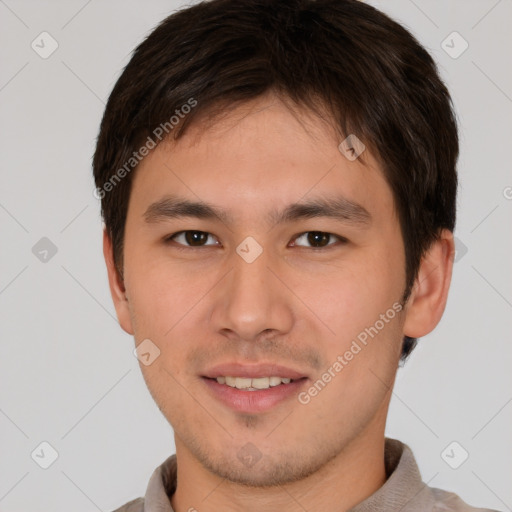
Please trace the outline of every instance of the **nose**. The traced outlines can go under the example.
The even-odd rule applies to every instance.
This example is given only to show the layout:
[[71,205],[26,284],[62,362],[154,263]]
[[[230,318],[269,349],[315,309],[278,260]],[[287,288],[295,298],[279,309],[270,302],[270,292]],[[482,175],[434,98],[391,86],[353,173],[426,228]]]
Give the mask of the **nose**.
[[219,332],[232,339],[240,339],[248,341],[252,341],[265,334],[281,335],[289,332],[292,328],[294,315],[292,301],[294,297],[279,278],[279,266],[276,260],[270,257],[270,251],[263,250],[260,256],[251,262],[244,260],[238,253],[234,252],[230,259],[230,265],[232,269],[214,290],[214,305],[210,319],[216,332]]

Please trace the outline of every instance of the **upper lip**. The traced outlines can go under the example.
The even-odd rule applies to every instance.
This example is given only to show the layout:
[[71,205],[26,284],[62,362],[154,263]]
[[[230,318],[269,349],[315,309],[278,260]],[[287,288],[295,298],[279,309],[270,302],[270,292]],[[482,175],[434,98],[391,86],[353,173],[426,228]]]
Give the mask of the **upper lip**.
[[277,376],[283,378],[289,378],[294,380],[306,377],[304,373],[282,365],[268,363],[252,364],[226,363],[214,366],[205,372],[203,376],[210,378],[216,378],[220,376],[226,376],[252,378]]

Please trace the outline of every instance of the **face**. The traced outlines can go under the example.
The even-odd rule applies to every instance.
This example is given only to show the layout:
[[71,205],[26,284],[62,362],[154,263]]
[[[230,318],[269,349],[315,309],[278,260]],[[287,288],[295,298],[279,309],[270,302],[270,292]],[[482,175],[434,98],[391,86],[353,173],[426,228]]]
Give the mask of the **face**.
[[174,429],[178,453],[187,453],[209,470],[234,482],[260,486],[293,482],[320,469],[358,439],[383,434],[389,392],[399,360],[404,314],[399,303],[405,288],[405,262],[404,247],[390,189],[369,149],[363,153],[364,161],[349,159],[338,147],[341,141],[319,118],[300,110],[294,115],[278,99],[265,97],[243,105],[207,129],[194,125],[179,142],[161,144],[141,162],[134,176],[125,229],[124,274],[126,309],[117,305],[121,326],[135,337],[136,345],[147,339],[161,352],[150,364],[140,366],[154,400]]

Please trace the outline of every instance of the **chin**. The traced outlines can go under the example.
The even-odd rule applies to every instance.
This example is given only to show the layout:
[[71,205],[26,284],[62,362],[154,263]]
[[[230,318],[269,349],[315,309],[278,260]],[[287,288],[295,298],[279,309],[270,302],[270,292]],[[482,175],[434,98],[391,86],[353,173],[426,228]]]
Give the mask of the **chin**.
[[300,448],[291,453],[278,453],[274,452],[270,455],[262,453],[251,443],[247,443],[230,457],[227,457],[225,452],[217,457],[211,454],[197,453],[195,454],[200,463],[210,472],[235,484],[252,487],[267,488],[280,486],[299,481],[317,472],[332,459],[336,456],[331,454],[324,454],[317,450],[314,454],[306,454]]

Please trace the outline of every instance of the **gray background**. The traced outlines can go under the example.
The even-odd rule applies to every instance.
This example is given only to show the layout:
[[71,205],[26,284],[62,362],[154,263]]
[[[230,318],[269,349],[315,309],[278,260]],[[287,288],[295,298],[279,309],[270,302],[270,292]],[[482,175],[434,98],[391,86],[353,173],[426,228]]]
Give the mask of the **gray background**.
[[[151,472],[174,450],[172,431],[147,392],[133,351],[134,341],[117,325],[102,257],[99,203],[92,195],[91,157],[104,104],[132,49],[160,20],[184,3],[168,1],[58,1],[0,0],[0,98],[1,148],[0,222],[2,238],[0,282],[0,445],[0,511],[109,511],[144,492]],[[449,300],[443,320],[435,332],[427,336],[399,374],[391,406],[387,434],[407,442],[415,453],[424,479],[429,485],[453,490],[471,504],[512,511],[512,439],[511,332],[512,304],[511,253],[512,177],[509,164],[512,135],[511,0],[445,1],[398,0],[373,3],[406,25],[433,54],[453,94],[461,126],[459,213],[456,235],[460,241]],[[449,57],[440,44],[455,30],[470,44],[458,58]],[[48,50],[51,41],[39,42],[41,31],[49,32],[60,46],[45,60],[30,47],[33,39]],[[42,464],[51,454],[39,445],[43,440],[51,444],[60,455],[48,469],[42,469],[30,455],[35,449]],[[458,469],[452,469],[440,454],[453,440],[460,444],[448,452],[452,465],[461,459],[461,446],[470,456]],[[45,236],[58,248],[44,259],[45,240],[33,248]],[[451,54],[461,51],[461,39],[448,38]]]

